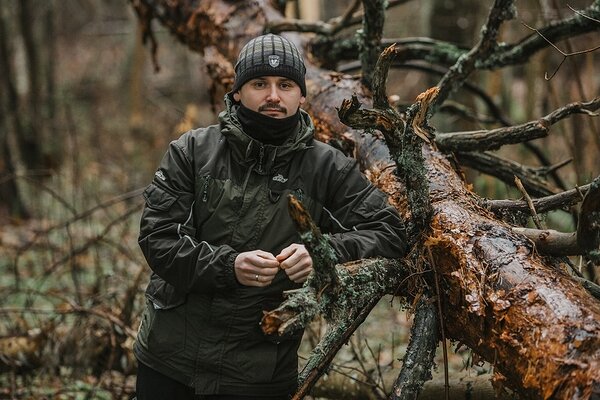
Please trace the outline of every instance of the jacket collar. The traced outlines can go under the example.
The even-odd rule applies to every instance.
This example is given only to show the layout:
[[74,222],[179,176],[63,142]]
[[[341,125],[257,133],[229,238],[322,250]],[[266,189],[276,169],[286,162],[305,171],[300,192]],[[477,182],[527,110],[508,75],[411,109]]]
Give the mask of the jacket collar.
[[242,165],[253,168],[255,172],[266,175],[271,174],[274,169],[287,162],[293,153],[305,149],[313,139],[314,126],[310,117],[305,111],[300,110],[301,116],[299,125],[294,132],[282,145],[278,146],[264,144],[254,139],[243,131],[241,124],[238,119],[236,111],[238,106],[233,103],[229,95],[225,95],[225,101],[226,109],[219,116],[219,120],[221,131],[231,147],[234,159]]

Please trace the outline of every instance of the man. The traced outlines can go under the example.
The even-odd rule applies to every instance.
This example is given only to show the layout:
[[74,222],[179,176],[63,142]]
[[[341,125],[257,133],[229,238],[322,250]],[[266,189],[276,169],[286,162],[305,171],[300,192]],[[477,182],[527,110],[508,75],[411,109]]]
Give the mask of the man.
[[302,335],[289,339],[266,337],[258,326],[264,311],[276,308],[283,301],[282,292],[302,286],[312,270],[312,259],[303,245],[287,210],[287,195],[291,193],[301,200],[323,232],[329,234],[339,262],[375,256],[398,257],[404,253],[403,227],[398,214],[358,170],[357,163],[333,148],[313,139],[313,125],[308,114],[299,108],[306,96],[305,67],[297,48],[283,37],[269,34],[251,40],[240,52],[233,89],[225,98],[226,110],[220,114],[218,125],[188,132],[171,144],[145,194],[146,204],[142,217],[139,244],[153,272],[146,292],[147,304],[134,350],[139,362],[137,399],[287,399],[297,388],[297,351]]

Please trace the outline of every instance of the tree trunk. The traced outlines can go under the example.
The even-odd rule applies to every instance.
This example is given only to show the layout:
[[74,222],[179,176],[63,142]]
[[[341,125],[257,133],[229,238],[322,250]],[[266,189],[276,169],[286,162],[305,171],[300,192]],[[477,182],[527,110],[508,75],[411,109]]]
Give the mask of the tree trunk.
[[518,383],[520,392],[532,397],[553,398],[588,398],[600,388],[600,303],[589,295],[577,282],[550,261],[539,256],[531,242],[524,237],[512,232],[511,227],[498,221],[494,216],[479,207],[471,193],[467,191],[444,159],[433,152],[429,161],[431,171],[433,204],[436,212],[432,225],[433,234],[429,237],[427,245],[432,251],[437,272],[442,275],[446,294],[443,301],[446,327],[448,336],[466,344],[489,361],[513,384]]
[[[4,4],[0,4],[0,106],[0,209],[0,218],[9,216],[15,218],[29,218],[29,213],[21,197],[17,182],[17,168],[20,152],[18,148],[16,136],[22,132],[20,118],[18,114],[18,98],[11,61],[12,61],[11,53],[7,39],[9,36],[6,22]],[[10,118],[4,119],[7,114]]]

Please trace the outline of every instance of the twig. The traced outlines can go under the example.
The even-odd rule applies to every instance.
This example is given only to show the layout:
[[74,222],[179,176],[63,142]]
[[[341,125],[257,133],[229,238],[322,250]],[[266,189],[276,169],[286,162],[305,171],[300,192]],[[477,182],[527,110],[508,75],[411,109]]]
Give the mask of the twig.
[[476,150],[480,151],[497,149],[504,145],[520,143],[525,141],[547,136],[552,125],[573,114],[586,114],[592,116],[599,116],[600,114],[596,112],[600,107],[600,97],[596,97],[588,102],[573,102],[557,109],[539,119],[515,126],[505,127],[489,130],[472,131],[468,132],[436,133],[435,137],[435,141],[439,148],[445,152],[454,151],[471,151]]
[[[359,365],[361,370],[355,368],[355,370],[359,371],[364,375],[366,380],[365,384],[369,386],[373,392],[374,396],[378,396],[377,389],[380,388],[372,374],[368,370],[365,365],[365,360],[363,359],[362,350],[354,341],[351,341],[351,350],[353,354],[354,358]],[[368,343],[367,339],[365,339],[365,345],[369,351],[371,355],[379,373],[382,382],[383,384],[383,376],[380,369],[378,363],[378,359],[374,355]],[[382,391],[385,393],[385,390]]]
[[[563,56],[563,58],[552,74],[549,77],[547,71],[543,77],[547,80],[551,80],[558,71],[564,62],[568,57],[589,53],[600,49],[600,45],[586,50],[577,51],[568,53],[563,51],[559,48],[550,40],[545,36],[537,29],[532,27],[525,23],[526,22],[521,21],[522,24],[529,29],[535,32]],[[588,17],[578,12],[578,14],[588,18]]]
[[461,165],[472,168],[495,177],[509,185],[514,185],[514,176],[518,176],[529,193],[534,196],[539,197],[553,195],[559,191],[550,185],[545,179],[541,179],[536,170],[530,167],[522,165],[516,162],[502,158],[490,152],[479,153],[477,152],[456,152],[455,155]]
[[140,188],[114,197],[96,205],[80,213],[75,213],[72,218],[49,227],[45,229],[38,230],[34,230],[34,237],[29,241],[19,248],[19,252],[21,253],[27,250],[38,241],[37,240],[40,236],[47,237],[49,233],[57,229],[66,228],[70,225],[80,220],[88,217],[95,213],[96,211],[105,209],[121,202],[136,198],[137,198],[141,195],[145,188]]
[[137,334],[136,331],[124,323],[115,315],[107,311],[100,310],[95,308],[88,308],[77,305],[71,302],[68,307],[64,307],[59,309],[33,308],[29,307],[25,308],[5,307],[0,308],[0,314],[24,313],[39,314],[65,315],[72,314],[89,314],[107,320],[112,324],[120,327],[130,338],[135,339]]
[[326,235],[323,235],[318,227],[313,221],[310,215],[299,200],[292,195],[288,195],[288,210],[291,217],[294,222],[303,242],[310,254],[313,261],[313,274],[306,284],[313,288],[318,294],[326,290],[334,296],[338,289],[339,279],[336,270],[337,258]]
[[430,247],[427,247],[429,261],[432,267],[434,274],[434,280],[436,292],[437,301],[436,301],[438,312],[439,323],[442,345],[443,352],[444,368],[444,386],[445,400],[449,400],[449,383],[448,360],[447,348],[445,331],[444,316],[442,308],[442,294],[440,290],[439,283],[439,278]]
[[[494,120],[499,122],[505,127],[515,125],[502,111],[494,102],[489,95],[480,88],[469,82],[465,82],[462,88],[478,97],[486,106]],[[544,168],[540,168],[540,171],[544,170],[543,174],[549,174],[557,186],[565,191],[567,187],[560,176],[554,171],[564,165],[560,163],[550,166],[551,163],[545,153],[529,140],[521,143],[526,148],[534,154]],[[408,61],[404,61],[396,57],[390,68],[416,70],[421,71],[438,76],[442,76],[447,72],[447,68],[431,65],[423,65]],[[337,69],[341,72],[346,72],[360,68],[360,63],[356,61],[346,64]],[[440,107],[439,111],[441,112],[453,109],[453,103],[446,102]],[[478,118],[478,122],[482,123],[493,122]],[[400,38],[395,45],[399,50],[401,43]],[[467,119],[472,114],[467,112]]]
[[362,0],[353,0],[351,4],[347,8],[341,17],[335,19],[330,21],[331,28],[331,34],[335,34],[337,33],[346,27],[349,26],[353,18],[354,14],[360,6]]
[[97,235],[89,240],[83,245],[77,248],[71,250],[69,254],[58,260],[45,269],[44,273],[44,277],[49,277],[52,272],[60,265],[68,261],[73,257],[77,255],[81,254],[88,250],[91,246],[98,242],[102,240],[102,238],[108,234],[112,228],[120,223],[129,216],[136,212],[140,211],[141,205],[135,205],[129,208],[126,212],[116,218],[112,221],[104,228],[102,232]]
[[[582,201],[585,193],[589,190],[591,184],[587,184],[567,191],[536,199],[532,199],[532,203],[537,211],[542,213],[558,209],[570,207]],[[522,200],[482,200],[481,205],[495,213],[503,213],[508,211],[517,212],[529,212],[530,208],[526,201]]]
[[538,216],[531,198],[527,192],[520,179],[516,175],[514,178],[514,182],[518,190],[521,192],[527,203],[531,214],[532,219],[535,225],[539,229],[544,229]]
[[600,20],[590,17],[582,12],[578,10],[575,9],[569,5],[566,6],[573,11],[575,13],[581,16],[597,23],[600,24]]
[[344,343],[347,342],[350,337],[354,332],[364,321],[378,302],[379,298],[373,299],[357,312],[355,316],[349,317],[352,321],[346,326],[340,326],[343,330],[341,337],[332,342],[321,342],[314,351],[326,350],[321,355],[319,363],[310,368],[308,374],[301,374],[300,378],[301,384],[298,390],[291,400],[301,400],[307,395],[315,384],[317,380],[326,370],[328,366]]
[[484,26],[481,31],[481,37],[478,43],[467,53],[460,57],[438,84],[440,88],[440,92],[431,108],[433,114],[437,109],[448,97],[456,88],[460,87],[467,78],[476,68],[476,63],[481,59],[485,59],[494,52],[497,46],[496,39],[499,33],[500,27],[505,21],[514,18],[516,11],[514,4],[514,0],[495,0]]
[[[342,16],[335,17],[326,22],[320,21],[308,21],[300,19],[280,19],[268,22],[264,31],[275,33],[286,31],[303,32],[311,32],[326,36],[334,36],[342,30],[350,26],[360,24],[363,18],[364,13],[356,10],[360,4],[360,0],[354,0],[348,7]],[[386,9],[388,9],[405,3],[412,0],[391,0],[386,2]]]
[[374,363],[378,373],[379,378],[381,382],[381,388],[384,393],[387,393],[384,380],[383,378],[383,374],[379,362],[381,354],[381,344],[379,344],[378,349],[378,353],[376,357],[367,339],[365,339],[365,345],[369,351]]

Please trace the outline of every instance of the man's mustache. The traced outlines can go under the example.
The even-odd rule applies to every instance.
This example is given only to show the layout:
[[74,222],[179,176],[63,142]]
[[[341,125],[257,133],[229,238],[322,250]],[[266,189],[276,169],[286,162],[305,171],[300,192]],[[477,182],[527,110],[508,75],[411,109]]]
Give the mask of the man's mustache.
[[266,104],[259,106],[258,111],[260,112],[268,110],[272,110],[279,111],[285,113],[287,113],[287,109],[284,107],[283,107],[276,103],[266,103]]

